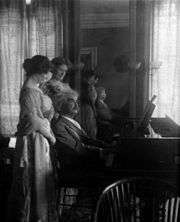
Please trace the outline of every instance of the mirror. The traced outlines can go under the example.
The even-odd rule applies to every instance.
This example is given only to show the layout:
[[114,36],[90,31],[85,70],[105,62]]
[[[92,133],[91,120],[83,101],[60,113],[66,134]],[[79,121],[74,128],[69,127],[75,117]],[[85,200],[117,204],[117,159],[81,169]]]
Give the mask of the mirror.
[[129,115],[129,77],[128,66],[129,58],[130,48],[129,17],[129,0],[80,0],[80,31],[81,35],[80,42],[80,61],[85,64],[89,68],[93,69],[97,69],[101,74],[98,85],[105,87],[107,96],[106,101],[111,108],[115,110],[121,110],[122,115],[127,116]]

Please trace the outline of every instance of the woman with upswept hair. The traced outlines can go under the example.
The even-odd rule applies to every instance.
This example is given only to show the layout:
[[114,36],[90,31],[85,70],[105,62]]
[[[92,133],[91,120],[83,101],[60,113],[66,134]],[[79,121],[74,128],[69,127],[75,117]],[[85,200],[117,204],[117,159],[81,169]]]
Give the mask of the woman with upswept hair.
[[42,85],[42,89],[45,94],[47,94],[52,100],[54,105],[54,97],[57,95],[55,94],[64,93],[71,91],[71,86],[70,88],[69,84],[64,82],[64,79],[68,70],[68,66],[66,60],[62,57],[56,57],[51,60],[52,67],[51,70],[52,74],[52,78],[49,81]]
[[13,175],[13,180],[11,190],[8,201],[8,209],[7,222],[56,222],[57,218],[54,181],[50,153],[50,145],[55,143],[56,140],[50,126],[50,122],[53,116],[54,112],[51,100],[48,96],[43,93],[39,87],[39,85],[51,79],[52,74],[50,72],[50,60],[46,56],[38,55],[24,61],[23,66],[26,72],[26,80],[24,83],[20,93],[20,115],[16,133],[17,139],[15,151],[15,159]]

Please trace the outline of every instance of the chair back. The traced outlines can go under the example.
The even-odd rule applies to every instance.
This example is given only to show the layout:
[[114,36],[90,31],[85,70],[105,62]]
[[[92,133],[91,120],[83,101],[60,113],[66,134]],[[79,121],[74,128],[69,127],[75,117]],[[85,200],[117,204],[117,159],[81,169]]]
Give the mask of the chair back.
[[176,188],[166,182],[151,178],[129,178],[120,180],[107,187],[102,193],[98,201],[95,214],[95,222],[180,222],[180,213],[179,209],[180,205],[180,199],[177,194]]

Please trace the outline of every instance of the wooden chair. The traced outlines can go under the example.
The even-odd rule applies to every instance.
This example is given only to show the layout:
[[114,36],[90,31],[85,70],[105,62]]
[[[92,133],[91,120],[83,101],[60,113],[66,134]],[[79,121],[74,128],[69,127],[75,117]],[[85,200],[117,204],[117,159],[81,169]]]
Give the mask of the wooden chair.
[[159,222],[180,222],[180,209],[179,211],[180,203],[180,199],[177,194],[176,188],[171,185],[167,184],[166,182],[150,178],[131,178],[120,180],[107,187],[102,193],[98,201],[95,214],[95,222]]

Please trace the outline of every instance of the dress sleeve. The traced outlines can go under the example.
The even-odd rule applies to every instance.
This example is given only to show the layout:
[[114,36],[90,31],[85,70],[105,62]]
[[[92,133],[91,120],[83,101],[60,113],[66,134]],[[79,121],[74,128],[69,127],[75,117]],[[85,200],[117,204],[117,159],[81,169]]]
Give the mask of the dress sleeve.
[[39,132],[48,138],[51,136],[51,132],[50,125],[49,121],[45,118],[44,117],[41,110],[41,93],[36,90],[30,89],[24,89],[21,91],[20,100],[20,105],[21,109],[20,118],[19,130],[25,133],[26,134],[33,132],[31,131],[35,131]]

